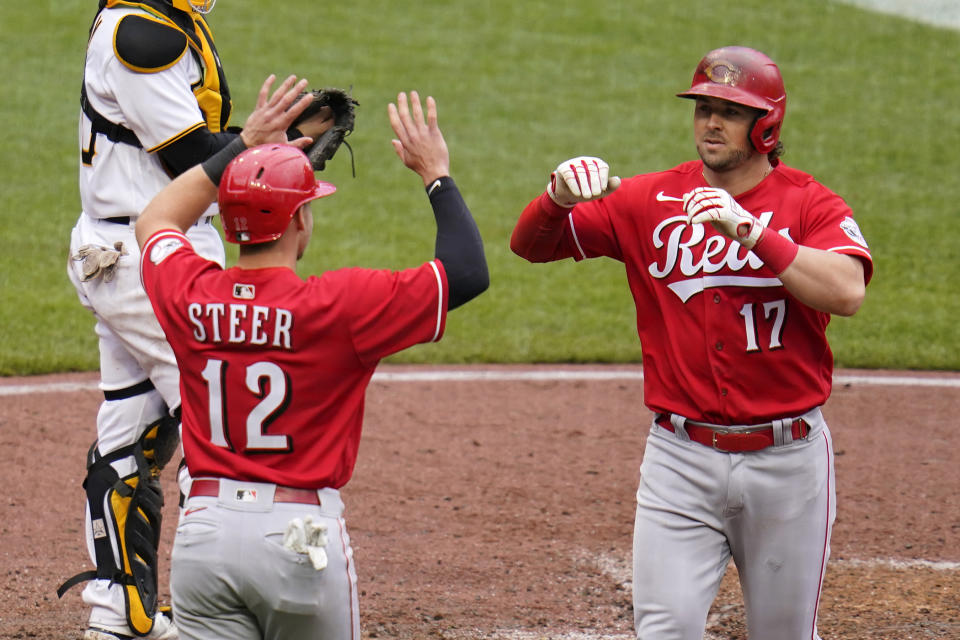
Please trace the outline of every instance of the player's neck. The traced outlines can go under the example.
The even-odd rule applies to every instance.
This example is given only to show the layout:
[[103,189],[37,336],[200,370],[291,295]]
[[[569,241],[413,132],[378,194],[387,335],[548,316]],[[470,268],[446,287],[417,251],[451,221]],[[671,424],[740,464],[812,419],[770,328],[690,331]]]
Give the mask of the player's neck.
[[772,172],[773,168],[765,154],[755,154],[743,164],[728,171],[715,171],[704,165],[703,170],[703,177],[710,186],[720,188],[735,196],[750,190],[756,186]]
[[236,262],[236,266],[242,269],[250,270],[281,267],[285,267],[295,270],[297,258],[295,252],[291,252],[282,246],[276,245],[264,250],[255,252],[241,252]]

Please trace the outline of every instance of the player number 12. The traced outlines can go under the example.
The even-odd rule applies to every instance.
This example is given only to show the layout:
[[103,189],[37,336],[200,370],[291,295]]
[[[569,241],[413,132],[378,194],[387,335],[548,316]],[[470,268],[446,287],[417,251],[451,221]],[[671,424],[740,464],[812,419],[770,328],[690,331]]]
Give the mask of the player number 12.
[[[246,419],[246,442],[245,451],[291,451],[290,436],[280,434],[266,434],[265,430],[283,411],[289,403],[287,377],[278,365],[268,362],[256,362],[246,368],[245,384],[248,391],[261,399],[250,412]],[[228,405],[223,382],[226,363],[217,359],[209,359],[201,374],[208,386],[208,398],[210,433],[211,442],[217,446],[234,449],[229,440],[225,424],[225,409]]]

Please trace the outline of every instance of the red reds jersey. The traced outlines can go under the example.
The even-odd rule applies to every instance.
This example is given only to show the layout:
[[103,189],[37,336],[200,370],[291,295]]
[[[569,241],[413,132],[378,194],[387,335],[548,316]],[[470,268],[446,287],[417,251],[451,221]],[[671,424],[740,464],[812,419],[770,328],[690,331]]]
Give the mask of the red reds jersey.
[[361,432],[366,387],[379,360],[417,343],[440,340],[445,326],[447,291],[446,274],[438,260],[398,272],[353,268],[338,270],[301,280],[290,268],[225,269],[196,255],[184,234],[167,229],[152,236],[143,247],[141,267],[143,283],[179,364],[181,376],[183,447],[192,477],[214,476],[308,488],[341,488],[350,478],[355,464]]
[[[566,218],[557,252],[542,259],[610,257],[623,262],[637,310],[637,328],[643,353],[645,402],[652,411],[675,413],[694,420],[729,425],[755,424],[798,415],[825,402],[831,390],[833,359],[825,334],[830,317],[797,301],[754,254],[706,225],[687,225],[682,206],[682,195],[704,185],[701,161],[690,161],[671,170],[624,179],[617,190],[605,198],[576,205]],[[767,225],[801,245],[855,256],[864,262],[866,281],[872,276],[872,257],[846,203],[810,176],[780,163],[764,181],[735,200]],[[559,213],[559,208],[545,194],[529,204],[521,218],[535,219],[544,212]],[[547,248],[532,246],[531,253]],[[537,233],[531,225],[525,233]]]

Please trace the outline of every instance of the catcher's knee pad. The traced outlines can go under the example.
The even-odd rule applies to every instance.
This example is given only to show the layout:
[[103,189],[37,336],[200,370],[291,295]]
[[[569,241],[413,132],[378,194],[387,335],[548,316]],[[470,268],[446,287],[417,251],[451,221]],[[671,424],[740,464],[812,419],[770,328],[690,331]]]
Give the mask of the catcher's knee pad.
[[148,425],[138,441],[146,461],[151,468],[155,475],[171,460],[180,442],[180,410],[178,406],[173,415],[165,414],[154,422]]
[[[137,444],[103,456],[96,453],[96,443],[91,450],[91,458],[84,484],[89,505],[94,554],[97,566],[96,570],[81,573],[64,583],[57,592],[60,596],[73,585],[89,579],[105,579],[123,588],[127,621],[132,632],[141,637],[152,631],[158,603],[157,552],[161,530],[163,495],[159,479]],[[136,472],[120,478],[111,463],[132,456],[136,462]]]

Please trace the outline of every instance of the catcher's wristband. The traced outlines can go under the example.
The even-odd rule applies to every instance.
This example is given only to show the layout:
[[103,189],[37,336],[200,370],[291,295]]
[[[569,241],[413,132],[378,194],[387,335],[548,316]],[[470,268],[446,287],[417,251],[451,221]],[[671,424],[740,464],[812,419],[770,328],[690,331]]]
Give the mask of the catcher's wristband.
[[778,275],[782,274],[795,259],[799,251],[799,245],[777,232],[765,226],[752,250],[754,254],[762,260],[765,265]]
[[222,177],[228,164],[247,148],[241,136],[239,135],[219,151],[201,164],[202,168],[209,178],[215,185],[219,186]]

